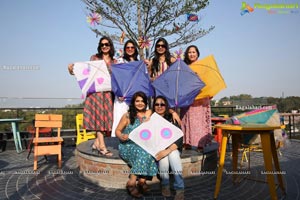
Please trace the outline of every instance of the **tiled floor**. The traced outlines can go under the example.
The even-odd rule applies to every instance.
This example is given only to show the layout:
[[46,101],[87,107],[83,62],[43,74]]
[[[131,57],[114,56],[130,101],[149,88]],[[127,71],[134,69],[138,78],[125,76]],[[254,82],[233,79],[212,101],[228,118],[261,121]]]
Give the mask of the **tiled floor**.
[[[27,152],[18,154],[13,150],[11,150],[0,153],[0,199],[23,199],[27,200],[36,199],[98,199],[132,199],[127,193],[125,189],[116,189],[102,188],[85,180],[79,174],[74,153],[74,147],[68,147],[63,149],[64,154],[62,171],[56,171],[56,161],[54,157],[50,157],[48,163],[41,157],[39,164],[39,174],[32,174],[33,161],[31,156],[30,160],[26,160]],[[296,141],[292,141],[287,148],[282,150],[283,155],[279,157],[282,171],[286,173],[284,176],[284,182],[286,187],[287,195],[283,196],[279,188],[276,190],[280,199],[284,199],[293,200],[300,199],[300,142]],[[253,199],[257,200],[270,199],[269,194],[268,185],[264,183],[248,180],[244,180],[237,184],[232,183],[231,175],[224,170],[220,194],[218,199],[223,200],[240,200]],[[216,174],[209,173],[188,179],[185,179],[185,199],[213,199],[216,178]],[[263,169],[262,153],[251,153],[251,177],[265,179],[261,172]],[[140,199],[165,199],[160,193],[159,185],[152,185],[152,191]],[[228,172],[231,168],[231,158],[229,152],[226,158],[225,168]],[[167,199],[174,199],[172,197]]]

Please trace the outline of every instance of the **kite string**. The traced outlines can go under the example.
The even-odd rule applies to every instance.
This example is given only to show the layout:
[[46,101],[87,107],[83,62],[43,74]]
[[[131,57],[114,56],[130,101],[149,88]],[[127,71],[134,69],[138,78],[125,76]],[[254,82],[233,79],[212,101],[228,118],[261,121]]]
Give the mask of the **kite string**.
[[176,83],[175,98],[175,107],[177,107],[178,103],[178,94],[179,80],[179,76],[180,64],[179,66],[180,62],[178,62],[177,70]]
[[[88,78],[88,83],[87,81],[85,85],[82,89],[83,91],[87,89],[85,88],[89,86],[90,84],[91,86],[91,81],[92,83],[96,75],[96,71],[92,76]],[[96,68],[96,70],[101,70],[102,72],[101,68],[98,68],[97,66],[90,63],[84,62],[77,62],[75,63],[84,64],[88,66],[88,67],[90,66]],[[105,66],[106,67],[107,67],[106,63]],[[104,61],[102,60],[99,61],[103,61],[105,63]]]
[[[136,72],[131,80],[131,81],[128,87],[124,93],[123,95],[125,98],[129,90],[132,86],[134,82],[134,81],[136,78],[138,74],[137,72]],[[138,68],[138,72],[140,70],[143,63],[143,61],[139,64]]]

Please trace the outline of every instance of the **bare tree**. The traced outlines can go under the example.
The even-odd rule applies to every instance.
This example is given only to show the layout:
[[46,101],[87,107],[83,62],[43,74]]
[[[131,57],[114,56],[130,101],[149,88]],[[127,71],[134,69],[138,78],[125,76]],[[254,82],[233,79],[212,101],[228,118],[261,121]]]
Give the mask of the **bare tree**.
[[[164,37],[170,41],[170,48],[183,44],[188,44],[196,40],[209,33],[209,32],[215,28],[212,26],[206,30],[201,28],[197,19],[198,15],[197,14],[200,10],[205,8],[209,4],[208,0],[139,0],[83,0],[90,12],[96,12],[101,15],[102,19],[98,29],[92,27],[92,29],[97,35],[104,36],[104,35],[109,36],[115,41],[119,41],[121,34],[126,34],[126,37],[138,41],[142,37],[147,37],[150,41],[154,41],[160,37]],[[149,57],[149,49],[139,47],[139,53],[142,60],[145,56]],[[196,14],[194,19],[188,20],[188,14]]]

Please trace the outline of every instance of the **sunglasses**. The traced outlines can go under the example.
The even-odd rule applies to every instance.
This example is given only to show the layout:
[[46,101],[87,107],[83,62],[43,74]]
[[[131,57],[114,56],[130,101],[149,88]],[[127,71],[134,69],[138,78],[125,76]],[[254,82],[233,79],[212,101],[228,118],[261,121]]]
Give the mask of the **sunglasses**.
[[126,49],[134,49],[134,47],[132,46],[127,46]]
[[167,47],[163,44],[158,44],[157,43],[156,48],[161,48],[159,47],[164,48],[165,48]]
[[156,103],[153,105],[163,107],[167,105],[163,103]]
[[101,43],[100,46],[102,47],[106,47],[104,46],[110,47],[110,44],[108,43]]

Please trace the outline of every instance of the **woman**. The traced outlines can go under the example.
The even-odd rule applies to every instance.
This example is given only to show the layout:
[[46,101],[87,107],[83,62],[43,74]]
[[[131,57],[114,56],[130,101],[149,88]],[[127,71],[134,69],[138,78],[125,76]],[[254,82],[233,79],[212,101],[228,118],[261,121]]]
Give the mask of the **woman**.
[[[148,64],[148,69],[150,76],[151,81],[153,81],[165,71],[167,70],[170,65],[176,61],[176,58],[172,56],[169,50],[169,45],[166,39],[162,38],[159,38],[155,44],[155,48],[154,55],[150,62],[147,60],[145,60],[145,63]],[[173,115],[174,120],[175,120],[180,124],[181,122],[179,117],[176,112],[172,109],[170,109],[170,112],[175,115]]]
[[148,68],[151,79],[153,81],[166,70],[170,65],[176,61],[176,58],[172,56],[169,50],[169,45],[166,39],[163,38],[159,38],[155,44],[155,47],[154,56],[148,64]]
[[[84,108],[83,112],[84,118],[84,126],[86,130],[96,131],[97,137],[94,142],[92,146],[93,151],[97,151],[99,155],[100,154],[106,156],[111,156],[113,155],[107,148],[104,141],[104,134],[110,134],[112,126],[113,120],[113,99],[112,94],[109,90],[108,92],[99,92],[88,94],[84,102]],[[104,60],[107,66],[110,73],[111,73],[110,65],[116,62],[113,58],[115,51],[112,41],[109,37],[104,36],[100,40],[97,48],[98,52],[97,54],[91,56],[90,61],[100,60]],[[73,70],[74,64],[69,64],[68,68],[71,75],[74,75]]]
[[[114,108],[113,117],[114,117],[113,121],[112,132],[111,136],[114,137],[115,137],[115,131],[118,124],[123,114],[127,112],[128,108],[129,108],[127,104],[122,97],[115,97],[114,104]],[[138,54],[137,47],[136,43],[132,40],[131,39],[126,41],[123,48],[125,53],[121,59],[118,59],[118,63],[126,63],[134,61],[138,61]]]
[[[210,98],[206,96],[206,98],[195,100],[192,105],[186,108],[182,108],[180,112],[181,117],[182,121],[181,127],[184,133],[184,143],[186,148],[198,149],[198,150],[202,151],[205,146],[211,142],[211,115]],[[190,65],[196,61],[197,61],[200,55],[198,48],[194,44],[186,48],[184,55],[185,56],[184,60],[186,64]]]
[[123,63],[124,62],[138,61],[138,54],[137,45],[135,41],[130,39],[126,41],[124,45],[123,52],[125,52],[123,56],[123,61],[124,59]]
[[[151,110],[146,110],[147,106],[147,97],[145,93],[141,92],[138,92],[133,95],[129,109],[129,111],[123,115],[116,129],[116,136],[120,139],[119,150],[120,157],[131,167],[129,179],[126,186],[130,194],[135,197],[141,197],[142,195],[140,191],[145,192],[149,190],[148,186],[146,184],[146,177],[154,177],[157,173],[157,166],[155,160],[152,156],[139,146],[129,139],[129,133],[137,127],[147,119],[152,114]],[[135,184],[138,177],[138,185]]]
[[[164,150],[161,151],[156,154],[156,158],[159,162],[159,174],[161,179],[162,193],[163,197],[170,197],[171,195],[170,187],[169,182],[169,168],[171,167],[174,177],[174,184],[173,186],[176,191],[175,199],[184,199],[184,183],[182,175],[182,166],[181,162],[180,153],[182,150],[182,136],[181,138]],[[173,123],[173,119],[172,114],[169,113],[169,105],[166,98],[162,96],[157,96],[154,100],[153,111],[172,123]],[[174,124],[179,127],[178,123]]]

